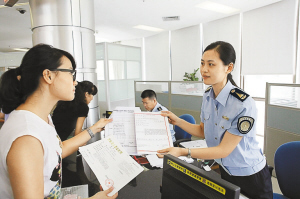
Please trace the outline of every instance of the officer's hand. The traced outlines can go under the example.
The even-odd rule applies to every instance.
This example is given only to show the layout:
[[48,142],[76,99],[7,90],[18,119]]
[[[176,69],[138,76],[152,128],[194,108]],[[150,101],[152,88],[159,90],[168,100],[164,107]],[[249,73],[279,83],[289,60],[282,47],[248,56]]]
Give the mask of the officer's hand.
[[113,191],[113,189],[115,188],[111,187],[110,188],[104,191],[101,191],[95,194],[94,196],[90,197],[90,199],[113,199],[117,198],[118,194],[119,193],[117,193],[112,196],[108,196],[109,193]]
[[178,126],[180,122],[181,119],[178,117],[173,113],[169,111],[161,111],[161,115],[165,117],[168,117],[170,125],[171,124],[176,125]]
[[156,155],[160,158],[163,158],[164,155],[169,154],[174,155],[172,156],[178,157],[184,155],[184,153],[183,149],[186,149],[184,148],[175,147],[171,147],[169,148],[168,148],[160,150],[157,151],[158,154]]

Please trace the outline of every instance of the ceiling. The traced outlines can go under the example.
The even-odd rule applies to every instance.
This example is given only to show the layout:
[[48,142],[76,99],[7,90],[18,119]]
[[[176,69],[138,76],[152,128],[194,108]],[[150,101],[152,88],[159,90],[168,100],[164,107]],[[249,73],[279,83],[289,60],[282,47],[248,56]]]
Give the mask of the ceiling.
[[[230,14],[225,14],[213,11],[202,9],[195,6],[208,0],[94,0],[95,16],[95,34],[96,42],[112,42],[128,40],[151,36],[160,32],[155,32],[137,29],[133,28],[134,26],[143,25],[159,28],[164,31],[175,30],[218,19],[264,6],[280,1],[281,0],[209,0],[212,2],[222,4],[239,10]],[[12,48],[28,48],[32,47],[31,33],[30,10],[28,0],[20,0],[16,3],[25,3],[25,5],[10,7],[3,7],[3,0],[1,0],[0,5],[0,52],[6,52],[13,51]],[[180,16],[180,21],[163,21],[162,18],[169,16]],[[27,11],[23,14],[15,9],[20,8]]]

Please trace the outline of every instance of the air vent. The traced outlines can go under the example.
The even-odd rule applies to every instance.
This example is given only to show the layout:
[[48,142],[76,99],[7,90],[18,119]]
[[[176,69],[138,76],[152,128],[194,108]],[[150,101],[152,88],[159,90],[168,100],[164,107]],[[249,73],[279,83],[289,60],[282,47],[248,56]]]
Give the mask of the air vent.
[[163,21],[173,21],[180,20],[180,16],[170,16],[166,17],[162,17]]

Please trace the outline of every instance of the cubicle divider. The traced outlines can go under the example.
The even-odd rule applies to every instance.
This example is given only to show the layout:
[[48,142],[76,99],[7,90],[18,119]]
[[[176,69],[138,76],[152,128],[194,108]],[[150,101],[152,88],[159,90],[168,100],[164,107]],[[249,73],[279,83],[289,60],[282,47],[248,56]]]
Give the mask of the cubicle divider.
[[141,108],[141,110],[145,111],[140,97],[142,92],[147,89],[151,89],[155,91],[157,95],[158,102],[167,108],[171,111],[178,116],[185,114],[190,114],[194,116],[196,123],[200,124],[200,113],[202,102],[203,94],[205,91],[206,87],[203,82],[199,81],[188,81],[190,82],[184,81],[135,81],[135,105]]
[[[283,144],[288,142],[295,141],[300,141],[300,84],[283,84],[267,83],[266,88],[265,123],[264,146],[264,151],[269,165],[274,166],[274,155],[278,147]],[[272,174],[275,175],[275,172]]]

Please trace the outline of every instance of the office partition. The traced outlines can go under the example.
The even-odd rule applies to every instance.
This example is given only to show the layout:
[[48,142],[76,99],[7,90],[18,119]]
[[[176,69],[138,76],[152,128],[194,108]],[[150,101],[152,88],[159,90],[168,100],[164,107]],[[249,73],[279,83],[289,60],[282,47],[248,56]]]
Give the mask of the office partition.
[[300,141],[300,84],[283,84],[267,83],[266,87],[265,114],[265,123],[264,146],[264,152],[266,156],[269,165],[274,166],[274,156],[275,152],[279,146],[285,143],[293,141]]
[[200,124],[200,112],[202,104],[202,100],[206,87],[203,82],[199,81],[135,81],[135,105],[139,107],[144,111],[146,110],[143,105],[140,97],[142,92],[147,89],[151,89],[155,91],[157,95],[157,101],[178,116],[185,114],[191,114],[196,119],[196,123]]

